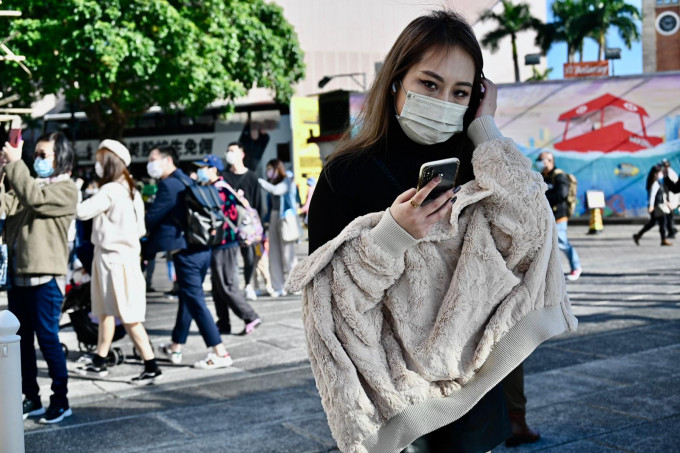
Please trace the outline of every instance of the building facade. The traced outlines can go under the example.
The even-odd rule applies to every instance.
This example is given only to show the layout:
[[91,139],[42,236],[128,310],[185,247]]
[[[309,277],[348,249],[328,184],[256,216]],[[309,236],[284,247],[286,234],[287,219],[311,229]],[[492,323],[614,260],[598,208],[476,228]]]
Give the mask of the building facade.
[[643,72],[675,71],[680,69],[680,0],[643,0]]

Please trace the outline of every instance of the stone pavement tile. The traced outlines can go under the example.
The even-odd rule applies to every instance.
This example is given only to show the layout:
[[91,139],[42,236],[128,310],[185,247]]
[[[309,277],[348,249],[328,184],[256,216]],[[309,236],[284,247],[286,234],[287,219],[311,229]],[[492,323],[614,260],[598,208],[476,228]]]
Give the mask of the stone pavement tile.
[[[319,453],[331,450],[315,440],[297,433],[282,425],[273,425],[249,430],[241,433],[226,435],[219,430],[212,433],[212,435],[184,441],[171,443],[154,448],[147,447],[139,451],[150,452],[176,453],[199,452],[242,453]],[[231,420],[222,420],[223,425],[228,425]]]
[[[637,358],[633,355],[625,356],[593,361],[562,369],[560,371],[566,374],[578,376],[585,378],[587,377],[598,380],[604,383],[608,386],[615,385],[630,385],[655,379],[672,376],[676,371],[663,366],[655,362]],[[664,350],[663,348],[653,350],[655,351]]]
[[576,316],[579,322],[577,331],[565,333],[555,337],[550,341],[562,340],[566,339],[593,335],[594,334],[609,332],[627,328],[644,327],[649,326],[652,321],[645,319],[639,319],[635,317],[625,316],[621,316],[615,311],[610,311],[610,313],[584,316]]
[[579,440],[630,426],[640,424],[643,419],[587,405],[580,402],[567,402],[543,406],[533,409],[527,414],[527,422],[541,433],[541,439],[530,448],[532,449],[541,449],[560,445],[569,442]]
[[650,421],[680,414],[680,395],[676,390],[680,385],[680,375],[657,379],[649,382],[643,382],[631,386],[615,388],[595,395],[585,395],[573,401],[621,414],[627,414],[633,417],[640,418]]
[[336,446],[336,443],[332,436],[325,414],[322,413],[320,417],[308,418],[284,423],[285,426],[294,431],[302,434],[315,440],[325,446],[329,448]]
[[552,370],[603,358],[595,354],[584,352],[576,352],[563,350],[556,347],[558,343],[549,342],[540,346],[525,360],[524,365],[525,375]]
[[680,415],[676,415],[655,422],[645,423],[625,429],[619,430],[591,438],[590,440],[599,444],[610,446],[627,452],[646,453],[675,452],[680,451],[680,419]]
[[323,409],[319,398],[310,397],[307,393],[296,389],[271,392],[265,394],[237,398],[217,403],[213,403],[172,411],[165,412],[166,417],[173,420],[187,430],[199,435],[217,431],[221,431],[226,435],[234,435],[264,426],[268,426],[303,418],[323,416]]
[[539,450],[542,452],[555,453],[608,453],[621,452],[621,450],[617,448],[611,448],[594,443],[588,440],[580,440],[546,448],[542,440],[540,440],[533,444],[526,444],[516,447],[508,448],[503,445],[493,449],[493,453],[521,453]]
[[584,395],[588,395],[607,390],[613,386],[611,382],[584,375],[564,371],[571,370],[576,367],[571,368],[556,370],[540,373],[532,374],[525,376],[525,394],[527,398],[527,405],[530,411],[533,411],[536,407],[568,402]]
[[139,439],[140,444],[176,443],[187,440],[186,434],[153,415],[132,417],[107,420],[101,423],[92,423],[85,429],[70,429],[62,424],[39,431],[27,432],[25,436],[26,453],[77,452],[101,452],[134,451],[129,448],[135,443],[130,440]]
[[608,357],[624,355],[671,345],[677,343],[677,338],[670,337],[666,335],[661,335],[651,330],[637,329],[625,329],[609,334],[604,334],[594,335],[584,338],[582,337],[575,341],[566,340],[556,344],[551,345],[551,347],[576,353],[591,354],[597,355],[601,357]]
[[673,373],[677,373],[680,362],[680,345],[677,344],[672,346],[637,353],[627,356],[630,360],[634,360],[642,364],[659,368],[663,368],[667,370],[671,370]]

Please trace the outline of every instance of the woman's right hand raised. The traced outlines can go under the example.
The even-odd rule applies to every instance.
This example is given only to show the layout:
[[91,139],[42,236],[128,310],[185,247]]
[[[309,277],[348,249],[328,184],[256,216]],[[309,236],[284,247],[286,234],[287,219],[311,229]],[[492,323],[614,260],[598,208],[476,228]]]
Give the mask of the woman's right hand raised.
[[453,203],[456,199],[455,194],[460,190],[460,186],[445,192],[426,204],[422,205],[425,199],[441,180],[439,175],[418,191],[412,188],[398,196],[390,208],[390,213],[396,222],[415,239],[420,239],[426,236],[434,224],[446,217],[450,215]]

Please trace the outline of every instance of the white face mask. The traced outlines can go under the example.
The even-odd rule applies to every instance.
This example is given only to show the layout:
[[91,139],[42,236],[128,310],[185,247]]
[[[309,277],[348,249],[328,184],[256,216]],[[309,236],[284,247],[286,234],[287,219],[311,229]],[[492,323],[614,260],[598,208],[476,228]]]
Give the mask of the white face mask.
[[233,165],[240,161],[239,160],[239,159],[236,152],[232,151],[228,151],[226,154],[226,161],[229,165]]
[[544,171],[545,167],[545,163],[541,160],[535,162],[537,163],[535,164],[538,171],[542,173]]
[[159,179],[163,174],[163,164],[162,160],[156,160],[148,162],[147,167],[147,172],[150,177],[154,179]]
[[98,161],[95,162],[94,170],[96,174],[99,178],[103,178],[104,174],[104,171],[102,166],[100,162]]
[[415,142],[424,145],[430,145],[444,142],[451,138],[454,134],[463,131],[463,122],[467,107],[462,105],[437,99],[408,91],[406,95],[406,99],[400,115],[397,116],[398,121],[406,135]]

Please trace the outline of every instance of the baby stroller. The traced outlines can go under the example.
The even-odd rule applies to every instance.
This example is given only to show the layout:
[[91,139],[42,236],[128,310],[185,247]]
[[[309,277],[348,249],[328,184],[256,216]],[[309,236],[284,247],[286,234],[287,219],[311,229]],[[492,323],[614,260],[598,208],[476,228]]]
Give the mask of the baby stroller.
[[[67,293],[62,308],[62,313],[67,313],[70,319],[70,323],[60,326],[60,328],[71,326],[75,332],[78,340],[79,350],[85,354],[78,361],[90,359],[96,348],[98,340],[98,325],[91,316],[90,282],[88,281],[77,285],[72,285],[70,289]],[[125,355],[122,349],[114,346],[110,350],[108,357],[107,366],[121,365],[125,359]],[[115,342],[125,336],[125,330],[122,324],[117,324],[115,328],[113,340]],[[67,355],[69,349],[63,344],[61,345]]]

